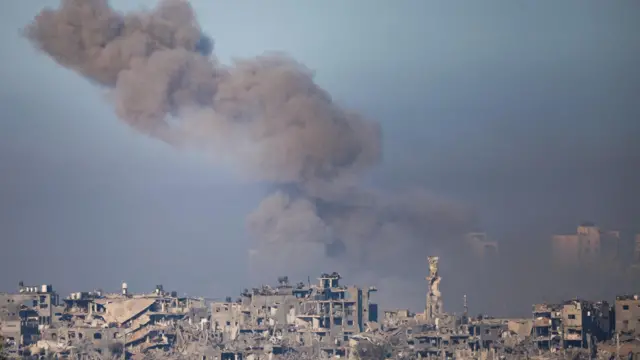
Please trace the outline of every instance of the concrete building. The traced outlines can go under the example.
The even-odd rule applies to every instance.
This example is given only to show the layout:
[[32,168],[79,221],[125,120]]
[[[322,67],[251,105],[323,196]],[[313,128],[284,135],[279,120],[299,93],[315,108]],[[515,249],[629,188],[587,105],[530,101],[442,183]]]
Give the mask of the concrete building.
[[557,304],[534,304],[532,337],[539,349],[586,348],[596,342],[611,339],[613,332],[613,308],[606,302],[592,302],[581,300],[572,300]]
[[348,342],[351,336],[364,331],[368,322],[377,322],[377,305],[371,302],[371,295],[377,289],[371,288],[365,290],[354,286],[344,286],[340,284],[341,276],[337,273],[320,275],[317,285],[307,285],[300,283],[294,286],[290,285],[287,277],[280,277],[278,287],[262,286],[251,291],[245,290],[237,302],[217,302],[212,304],[211,318],[212,326],[221,333],[224,341],[232,341],[250,338],[254,335],[272,333],[276,336],[289,338],[293,343],[300,347],[320,346],[322,351],[329,355],[345,355],[348,349]]
[[617,231],[603,231],[597,227],[594,223],[588,222],[580,225],[577,229],[576,234],[560,235],[554,235],[552,238],[552,256],[555,264],[559,266],[570,267],[588,266],[606,261],[619,261],[620,257],[620,233]]
[[622,296],[617,296],[615,302],[615,329],[617,333],[636,336],[640,335],[640,299],[639,295],[624,295]]
[[6,341],[10,351],[17,350],[19,347],[31,345],[39,340],[39,335],[42,330],[47,328],[52,324],[53,314],[53,310],[58,304],[58,296],[53,290],[52,285],[30,286],[26,286],[20,281],[18,289],[18,293],[0,293],[0,334]]
[[557,304],[534,304],[533,310],[532,340],[537,348],[547,350],[562,348],[561,337],[562,306]]
[[564,348],[574,347],[575,348],[581,347],[586,348],[593,343],[610,339],[613,333],[611,323],[612,317],[612,307],[606,302],[597,302],[597,303],[580,300],[572,300],[564,303],[562,309],[562,316],[561,325],[562,331],[561,338]]

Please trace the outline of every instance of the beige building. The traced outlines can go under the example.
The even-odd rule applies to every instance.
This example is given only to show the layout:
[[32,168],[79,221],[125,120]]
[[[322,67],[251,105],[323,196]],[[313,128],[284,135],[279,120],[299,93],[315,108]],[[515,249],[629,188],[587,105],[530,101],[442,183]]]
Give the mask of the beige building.
[[554,263],[558,265],[577,266],[579,263],[579,244],[577,235],[554,235],[552,238],[552,254]]
[[289,284],[287,276],[279,278],[279,285],[274,288],[268,286],[244,291],[238,301],[214,302],[211,306],[211,327],[221,335],[224,341],[239,341],[247,338],[248,334],[266,334],[270,333],[279,338],[285,337],[294,344],[300,347],[310,347],[319,345],[327,354],[344,356],[347,351],[348,340],[352,335],[363,332],[369,322],[377,322],[377,305],[369,301],[371,294],[376,291],[374,288],[362,289],[355,286],[344,286],[340,284],[341,276],[337,273],[321,275],[316,286],[311,286],[300,283],[295,285]]
[[618,333],[625,334],[640,335],[640,297],[637,295],[625,295],[616,297],[615,306],[615,328]]
[[571,267],[594,264],[604,261],[617,261],[619,258],[620,234],[618,231],[603,231],[592,223],[584,223],[577,227],[576,234],[562,235],[554,235],[552,238],[552,255],[555,264]]

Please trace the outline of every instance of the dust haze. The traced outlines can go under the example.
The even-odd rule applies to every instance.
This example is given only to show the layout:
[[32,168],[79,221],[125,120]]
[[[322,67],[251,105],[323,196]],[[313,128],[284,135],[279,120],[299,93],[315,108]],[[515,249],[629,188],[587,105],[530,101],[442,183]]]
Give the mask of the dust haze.
[[427,254],[463,234],[473,218],[464,206],[419,189],[393,194],[363,186],[363,176],[382,159],[381,132],[379,124],[340,107],[333,102],[331,96],[314,82],[312,71],[283,53],[266,53],[250,59],[240,59],[229,65],[220,64],[212,51],[214,41],[202,32],[190,4],[184,1],[163,1],[152,10],[122,14],[111,8],[107,1],[64,0],[58,9],[44,9],[24,31],[33,44],[61,65],[77,72],[97,85],[111,89],[109,97],[118,116],[129,125],[140,132],[179,147],[194,147],[215,154],[219,153],[230,170],[261,183],[271,183],[274,189],[248,218],[248,228],[256,240],[251,259],[253,271],[271,281],[278,274],[306,275],[312,271],[337,269],[354,278],[400,277],[423,272]]
[[[247,228],[255,240],[250,252],[252,272],[257,281],[273,281],[276,275],[289,274],[293,279],[313,275],[320,271],[340,271],[351,281],[381,286],[381,305],[400,305],[421,303],[425,289],[426,255],[442,255],[443,287],[447,308],[460,308],[463,294],[468,294],[473,308],[497,313],[538,300],[545,294],[549,297],[610,294],[612,279],[624,279],[614,286],[623,289],[633,282],[634,277],[622,277],[618,269],[577,274],[559,273],[545,258],[545,247],[534,246],[502,249],[501,261],[489,264],[476,261],[462,249],[462,234],[479,228],[479,216],[470,206],[424,188],[403,187],[393,192],[366,185],[368,176],[383,160],[382,131],[375,119],[367,119],[337,105],[329,94],[315,83],[313,71],[285,54],[272,51],[224,65],[215,57],[215,39],[202,32],[192,8],[187,1],[161,1],[154,9],[123,13],[111,8],[107,0],[63,0],[59,8],[42,10],[23,31],[32,44],[59,64],[78,73],[99,87],[108,89],[115,114],[136,131],[179,148],[195,148],[211,155],[215,165],[272,190],[247,218]],[[532,243],[539,243],[550,234],[528,234]]]

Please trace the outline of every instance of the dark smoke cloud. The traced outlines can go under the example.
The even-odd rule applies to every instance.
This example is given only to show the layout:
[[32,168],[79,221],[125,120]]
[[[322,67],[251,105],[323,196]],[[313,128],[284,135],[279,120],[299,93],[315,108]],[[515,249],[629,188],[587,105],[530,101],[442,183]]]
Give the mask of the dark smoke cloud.
[[[249,218],[249,227],[258,240],[253,260],[265,263],[260,273],[272,275],[276,271],[297,269],[302,273],[332,265],[353,273],[401,276],[410,271],[424,273],[427,253],[450,246],[448,241],[464,230],[472,220],[464,207],[419,190],[399,195],[384,194],[361,186],[361,177],[381,160],[381,132],[378,124],[364,119],[337,106],[328,94],[313,81],[313,72],[284,54],[274,53],[237,61],[230,66],[220,65],[213,54],[213,41],[201,31],[191,6],[185,1],[162,1],[155,9],[125,14],[113,10],[106,0],[63,0],[59,9],[44,9],[24,31],[32,43],[58,63],[109,89],[118,116],[138,131],[178,146],[195,146],[211,152],[228,165],[259,182],[274,184],[276,191],[267,197]],[[333,263],[321,264],[324,258],[332,259]],[[320,257],[316,262],[311,255]]]

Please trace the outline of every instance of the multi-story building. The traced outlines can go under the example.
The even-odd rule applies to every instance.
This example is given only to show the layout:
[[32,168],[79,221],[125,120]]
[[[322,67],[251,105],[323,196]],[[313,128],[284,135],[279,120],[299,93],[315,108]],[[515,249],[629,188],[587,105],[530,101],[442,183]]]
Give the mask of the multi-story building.
[[579,300],[572,300],[564,303],[562,309],[561,332],[561,340],[565,348],[570,347],[589,347],[589,342],[602,341],[610,339],[613,333],[611,324],[612,314],[612,307],[606,302],[597,302],[597,303]]
[[615,302],[615,331],[621,334],[627,334],[635,336],[640,335],[640,295],[624,295],[622,296],[617,296]]
[[612,335],[612,307],[606,302],[591,302],[580,300],[572,300],[559,304],[540,304],[534,305],[534,316],[532,333],[534,341],[539,349],[582,348],[588,347],[590,342],[609,340]]
[[535,304],[533,307],[533,316],[532,339],[533,341],[539,349],[544,349],[561,348],[561,336],[562,306],[555,304]]
[[582,265],[589,265],[604,261],[615,261],[619,260],[620,245],[620,233],[617,231],[603,231],[597,227],[594,223],[587,222],[580,225],[577,229],[576,234],[562,235],[554,235],[552,238],[552,250],[554,262],[558,265],[568,267],[576,267]]
[[40,332],[51,325],[54,312],[54,308],[58,305],[58,296],[53,290],[52,285],[30,286],[26,286],[21,281],[19,284],[18,293],[0,293],[0,334],[8,344],[10,348],[15,348],[28,345],[38,341]]
[[341,276],[337,273],[322,274],[317,285],[307,285],[300,283],[294,286],[290,285],[287,277],[279,277],[279,285],[274,288],[268,286],[243,292],[239,301],[233,302],[226,301],[212,304],[211,318],[212,326],[221,332],[225,340],[236,340],[250,335],[273,332],[275,336],[286,337],[296,345],[302,347],[321,344],[324,352],[328,354],[345,355],[348,347],[348,340],[352,335],[364,331],[367,322],[377,322],[377,306],[370,301],[374,288],[364,290],[354,286],[342,286],[340,282]]

